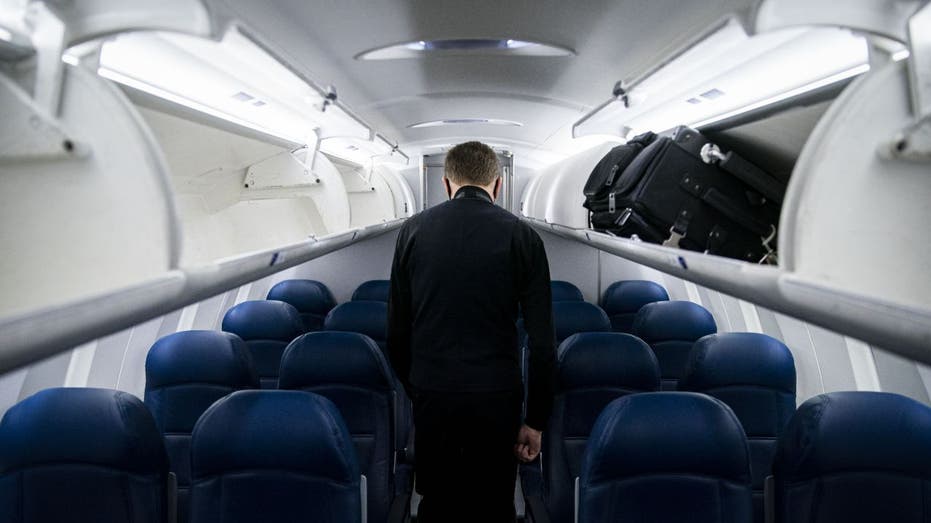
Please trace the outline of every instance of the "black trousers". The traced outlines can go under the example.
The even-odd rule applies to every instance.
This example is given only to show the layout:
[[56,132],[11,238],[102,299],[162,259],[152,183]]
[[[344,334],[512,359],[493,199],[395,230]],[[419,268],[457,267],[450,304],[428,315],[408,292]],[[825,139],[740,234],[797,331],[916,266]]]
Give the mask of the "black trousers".
[[415,467],[417,491],[423,496],[418,509],[418,523],[453,522],[511,522],[515,521],[514,497],[517,463],[513,450],[521,423],[522,389],[512,391],[455,393],[419,390],[413,393],[416,461]]

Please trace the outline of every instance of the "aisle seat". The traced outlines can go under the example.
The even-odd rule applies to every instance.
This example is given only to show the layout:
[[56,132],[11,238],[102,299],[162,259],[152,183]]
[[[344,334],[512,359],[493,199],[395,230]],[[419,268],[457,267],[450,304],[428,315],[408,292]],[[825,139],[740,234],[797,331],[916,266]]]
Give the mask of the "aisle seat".
[[750,523],[752,519],[752,501],[749,453],[743,429],[731,409],[717,399],[702,394],[683,392],[654,392],[625,396],[610,403],[600,415],[592,431],[584,456],[578,490],[578,522],[583,523],[618,521],[647,521],[653,523],[701,522],[706,523]]
[[172,471],[178,478],[178,522],[188,522],[190,475],[190,447],[191,433],[199,417],[217,400],[237,390],[260,388],[260,384],[247,345],[235,334],[213,331],[183,331],[160,338],[149,350],[145,364],[146,377],[144,401],[163,436]]

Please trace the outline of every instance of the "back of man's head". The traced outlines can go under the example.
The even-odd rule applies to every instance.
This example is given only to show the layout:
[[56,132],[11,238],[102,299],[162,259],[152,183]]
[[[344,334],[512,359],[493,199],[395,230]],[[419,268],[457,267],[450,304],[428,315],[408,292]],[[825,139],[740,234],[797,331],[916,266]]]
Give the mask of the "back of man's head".
[[499,173],[499,166],[497,155],[489,146],[477,141],[470,141],[458,145],[452,148],[447,154],[445,162],[445,175],[451,182],[461,186],[469,185],[488,186],[494,182]]

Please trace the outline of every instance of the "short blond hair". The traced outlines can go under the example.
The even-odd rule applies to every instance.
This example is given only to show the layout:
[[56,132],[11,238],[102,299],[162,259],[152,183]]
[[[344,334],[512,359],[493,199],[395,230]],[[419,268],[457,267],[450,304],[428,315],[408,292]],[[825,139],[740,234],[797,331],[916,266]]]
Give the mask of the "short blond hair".
[[455,146],[448,152],[445,161],[445,176],[452,182],[458,185],[469,185],[488,186],[499,176],[500,168],[496,153],[489,146],[477,141],[470,141]]

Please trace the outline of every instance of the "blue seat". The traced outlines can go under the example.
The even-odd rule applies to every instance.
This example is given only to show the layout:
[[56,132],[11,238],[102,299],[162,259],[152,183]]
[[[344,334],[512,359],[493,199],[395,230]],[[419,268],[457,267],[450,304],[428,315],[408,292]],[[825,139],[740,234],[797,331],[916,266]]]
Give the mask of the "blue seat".
[[162,434],[172,470],[178,478],[178,518],[181,523],[188,521],[190,476],[190,447],[191,433],[201,414],[217,400],[237,390],[259,388],[259,381],[248,349],[243,341],[235,334],[213,331],[183,331],[160,338],[150,349],[146,359],[145,402]]
[[690,351],[694,343],[702,337],[716,332],[717,328],[711,313],[701,306],[689,301],[667,301],[650,303],[642,307],[634,321],[633,334],[639,337],[649,344],[656,354],[662,373],[662,390],[676,390],[678,382],[684,373]]
[[579,486],[578,522],[583,523],[614,521],[643,521],[653,523],[750,523],[752,519],[751,483],[747,443],[743,431],[734,413],[722,402],[706,395],[684,392],[657,392],[629,395],[613,401],[600,415],[593,430],[584,456]]
[[702,337],[692,348],[684,376],[679,383],[679,389],[703,393],[717,398],[729,406],[740,421],[748,438],[753,482],[754,520],[758,523],[764,522],[763,501],[764,481],[770,474],[777,441],[795,410],[796,400],[796,371],[792,354],[782,342],[766,335],[755,333],[724,333]]
[[556,280],[551,280],[551,296],[553,302],[562,301],[584,301],[584,297],[580,289],[576,286],[568,281]]
[[169,463],[161,436],[151,415],[140,400],[131,394],[112,390],[83,388],[54,388],[41,391],[25,399],[7,411],[0,423],[0,521],[23,523],[70,522],[77,523],[162,523],[173,520],[174,514],[169,513],[174,501],[174,487],[169,471]]
[[557,523],[573,521],[574,479],[580,476],[583,454],[591,431],[599,414],[611,401],[629,394],[660,390],[660,373],[658,363],[650,347],[638,338],[626,333],[577,333],[563,342],[559,350],[556,390],[553,409],[548,428],[544,433],[542,460],[545,486],[544,497],[551,520]]
[[560,344],[566,339],[574,334],[585,332],[611,332],[610,322],[604,311],[596,305],[582,301],[562,301],[552,303],[556,343]]
[[387,343],[387,303],[380,301],[350,301],[337,306],[327,315],[324,325],[326,331],[333,331],[352,332],[364,334],[373,340],[385,352]]
[[258,390],[236,392],[220,400],[207,410],[195,426],[192,443],[191,523],[235,523],[312,521],[323,523],[347,522],[358,523],[362,517],[362,499],[360,489],[360,473],[351,438],[337,408],[326,398],[307,392]]
[[260,380],[261,387],[267,389],[276,389],[281,356],[286,346],[294,339],[304,333],[304,324],[297,310],[292,306],[284,302],[268,300],[245,301],[229,309],[222,320],[222,330],[238,335],[245,342],[251,353],[253,362]]
[[[292,342],[284,353],[279,378],[279,388],[309,391],[325,397],[332,401],[340,411],[354,443],[361,471],[367,478],[369,522],[386,522],[395,496],[394,467],[398,452],[402,451],[406,442],[398,440],[397,425],[397,406],[403,394],[383,353],[371,339],[361,334],[345,332],[318,332],[304,335]],[[404,491],[409,491],[409,486],[399,486]]]
[[668,292],[660,285],[652,281],[640,280],[627,280],[612,283],[605,291],[602,300],[602,306],[609,317],[614,331],[619,332],[632,333],[634,320],[640,309],[646,304],[661,301],[669,301]]
[[273,286],[268,293],[266,299],[285,302],[295,307],[303,320],[305,333],[322,330],[324,319],[328,313],[336,304],[331,292],[324,284],[318,281],[306,279],[292,279],[282,281]]
[[[351,301],[339,305],[330,312],[325,321],[325,331],[350,332],[364,334],[375,342],[387,358],[387,303],[376,301]],[[412,432],[413,418],[411,402],[396,377],[397,388],[402,392],[399,402],[398,429],[401,441],[409,442],[407,446],[412,448]]]
[[356,288],[351,297],[351,301],[377,301],[385,303],[389,302],[390,286],[390,280],[370,280],[362,283]]
[[811,398],[798,408],[779,442],[774,463],[776,521],[821,523],[830,522],[859,523],[886,521],[900,523],[925,523],[931,520],[931,408],[907,397],[889,393],[863,391],[828,393]]

